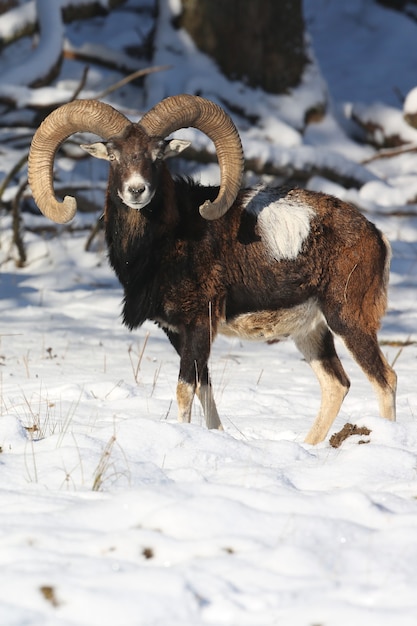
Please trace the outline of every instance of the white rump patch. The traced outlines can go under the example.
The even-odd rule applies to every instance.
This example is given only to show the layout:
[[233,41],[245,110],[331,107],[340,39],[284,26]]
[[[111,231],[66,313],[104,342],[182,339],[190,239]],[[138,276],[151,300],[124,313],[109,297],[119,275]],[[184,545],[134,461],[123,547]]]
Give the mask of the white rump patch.
[[310,221],[314,214],[314,209],[290,194],[280,195],[280,190],[257,188],[243,200],[244,209],[257,217],[258,231],[271,257],[276,260],[291,260],[296,258],[300,252],[304,241],[308,237],[310,230]]

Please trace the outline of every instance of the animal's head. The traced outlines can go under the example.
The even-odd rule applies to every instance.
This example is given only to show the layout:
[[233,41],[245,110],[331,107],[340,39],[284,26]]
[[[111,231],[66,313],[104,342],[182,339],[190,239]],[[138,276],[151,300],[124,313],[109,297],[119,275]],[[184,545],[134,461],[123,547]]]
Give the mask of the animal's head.
[[243,154],[239,135],[231,119],[217,104],[196,96],[180,95],[167,98],[153,107],[136,125],[110,106],[95,100],[79,100],[64,105],[53,111],[43,122],[34,135],[29,156],[29,181],[35,201],[42,212],[55,222],[64,223],[73,218],[76,212],[76,200],[68,195],[62,203],[56,200],[53,188],[53,162],[56,151],[62,142],[75,132],[92,132],[105,141],[81,146],[95,157],[108,160],[112,169],[112,185],[116,185],[119,196],[128,207],[139,210],[150,202],[156,190],[158,169],[165,158],[178,154],[190,144],[177,139],[165,140],[168,135],[181,128],[194,127],[205,133],[214,143],[220,167],[221,181],[218,197],[212,202],[206,201],[200,208],[200,213],[207,219],[216,219],[222,216],[234,202],[241,185],[243,166]]
[[168,140],[153,137],[149,137],[142,127],[136,124],[129,124],[121,135],[112,137],[106,142],[98,142],[90,144],[82,144],[81,147],[94,157],[109,161],[111,170],[111,184],[115,192],[128,207],[139,210],[147,206],[151,201],[157,188],[162,163],[168,157],[177,155],[189,146],[190,142],[176,139]]

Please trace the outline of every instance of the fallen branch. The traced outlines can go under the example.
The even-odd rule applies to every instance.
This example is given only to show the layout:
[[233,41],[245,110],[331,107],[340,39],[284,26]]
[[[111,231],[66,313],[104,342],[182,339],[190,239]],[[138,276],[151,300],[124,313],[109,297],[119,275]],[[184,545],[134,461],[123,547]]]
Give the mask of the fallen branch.
[[388,149],[383,149],[379,151],[375,154],[362,161],[361,164],[365,165],[376,160],[384,158],[392,158],[404,154],[413,152],[417,152],[417,145],[406,145],[398,148]]
[[65,59],[78,61],[98,65],[113,70],[124,72],[131,72],[138,66],[138,61],[126,54],[120,53],[110,49],[103,45],[89,45],[84,48],[74,48],[65,42],[63,53]]
[[[54,109],[70,101],[77,99],[85,86],[87,74],[90,67],[86,66],[79,84],[74,92],[65,92],[62,88],[58,90],[51,87],[46,87],[35,89],[20,86],[0,85],[0,101],[12,108],[20,108],[24,107],[36,111],[45,112],[44,117]],[[136,79],[157,72],[164,71],[172,67],[168,65],[162,66],[153,66],[137,70],[98,93],[93,96],[97,99],[103,98],[121,87]],[[50,102],[45,106],[44,102]],[[36,123],[40,120],[37,118]]]
[[[292,184],[296,181],[297,185],[304,186],[312,176],[320,176],[330,181],[337,183],[346,188],[353,188],[360,189],[364,183],[364,180],[353,175],[343,174],[335,168],[334,169],[327,165],[317,165],[313,163],[303,163],[303,167],[299,167],[290,161],[283,165],[268,161],[264,162],[256,158],[250,158],[245,161],[245,170],[252,172],[260,176],[264,175],[276,177]],[[205,148],[201,149],[191,147],[181,154],[181,158],[190,161],[194,161],[202,164],[217,163],[217,159],[216,155]]]
[[378,148],[397,149],[411,144],[415,144],[417,139],[417,134],[416,129],[412,128],[406,121],[401,110],[379,103],[370,106],[360,105],[355,105],[351,112],[351,119],[361,128],[368,143]]

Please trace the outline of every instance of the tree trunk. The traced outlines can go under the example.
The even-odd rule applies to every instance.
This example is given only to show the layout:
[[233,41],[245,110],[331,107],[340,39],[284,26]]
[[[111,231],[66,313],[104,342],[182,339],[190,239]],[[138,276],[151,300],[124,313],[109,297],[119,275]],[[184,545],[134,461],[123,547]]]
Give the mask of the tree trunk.
[[284,93],[290,88],[299,84],[307,59],[305,51],[302,0],[182,0],[183,12],[179,19],[179,25],[187,30],[200,50],[206,53],[216,61],[222,71],[228,78],[240,80],[253,87],[260,87],[270,93]]
[[0,0],[0,14],[2,14],[13,8],[15,8],[18,4],[18,0]]

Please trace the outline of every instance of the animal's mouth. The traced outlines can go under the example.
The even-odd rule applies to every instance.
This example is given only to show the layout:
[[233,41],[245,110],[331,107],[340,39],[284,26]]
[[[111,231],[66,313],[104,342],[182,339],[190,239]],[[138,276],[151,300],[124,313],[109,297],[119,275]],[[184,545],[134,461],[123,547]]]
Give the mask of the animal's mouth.
[[118,195],[123,202],[126,206],[135,210],[140,210],[146,207],[151,201],[154,195],[154,192],[151,192],[147,187],[140,192],[122,191],[118,191]]
[[143,203],[139,202],[134,202],[128,201],[122,197],[121,198],[122,200],[125,205],[129,208],[131,208],[136,210],[140,210],[147,205],[143,205]]

